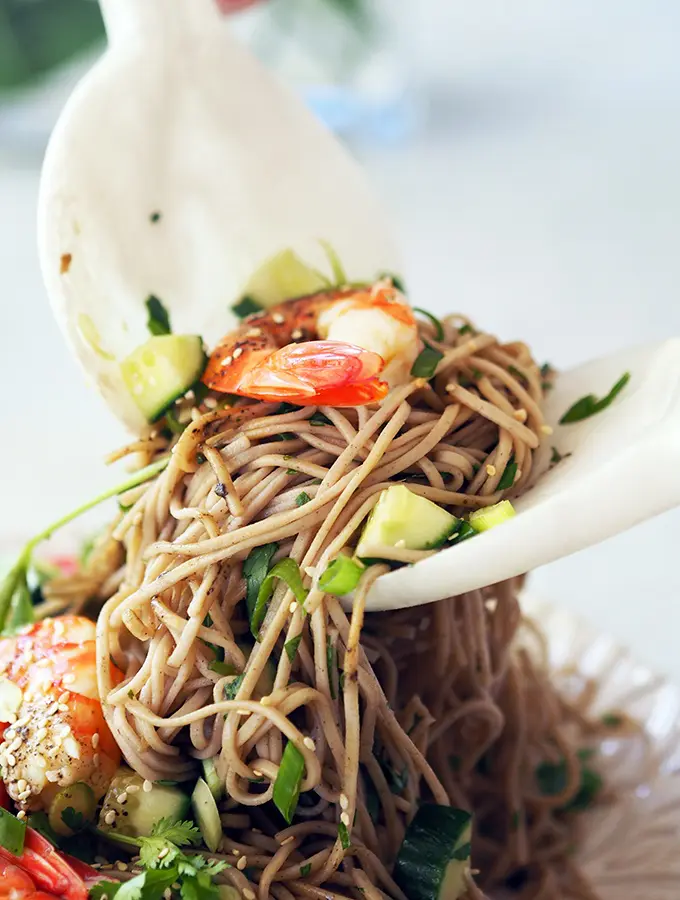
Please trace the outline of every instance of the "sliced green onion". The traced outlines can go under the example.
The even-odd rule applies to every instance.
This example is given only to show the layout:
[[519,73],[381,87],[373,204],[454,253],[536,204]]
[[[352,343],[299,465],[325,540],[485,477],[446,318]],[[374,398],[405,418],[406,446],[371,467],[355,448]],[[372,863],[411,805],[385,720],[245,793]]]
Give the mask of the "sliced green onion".
[[251,550],[243,566],[243,576],[246,582],[246,604],[249,618],[251,621],[256,606],[259,592],[270,568],[272,560],[278,549],[278,543],[270,543]]
[[332,270],[333,282],[334,286],[341,286],[347,284],[347,275],[337,253],[330,243],[324,240],[319,241],[326,255]]
[[170,408],[165,412],[165,422],[170,431],[176,434],[182,434],[186,428],[188,423],[181,423],[177,417],[174,409]]
[[296,506],[300,507],[310,502],[312,498],[304,491],[297,495],[296,500]]
[[244,319],[250,315],[262,311],[263,307],[259,303],[249,296],[245,296],[238,302],[232,305],[231,309],[240,319]]
[[512,459],[507,465],[497,486],[497,490],[504,490],[513,486],[518,468],[517,463]]
[[420,353],[413,364],[410,374],[415,377],[430,379],[435,373],[438,364],[443,357],[442,353],[425,343],[425,347]]
[[225,686],[225,699],[230,700],[234,700],[238,692],[245,677],[245,674],[241,674]]
[[457,544],[477,534],[477,531],[467,522],[461,522],[459,528],[449,539],[448,544]]
[[288,640],[284,645],[284,649],[291,664],[295,659],[302,637],[302,633]]
[[227,676],[240,675],[239,670],[231,664],[218,660],[213,660],[208,668],[223,677]]
[[152,335],[166,335],[172,332],[169,315],[168,311],[161,301],[153,295],[150,295],[145,302],[148,314],[147,323],[147,328]]
[[267,606],[274,589],[274,579],[282,579],[292,591],[302,607],[309,592],[303,586],[300,570],[297,562],[290,558],[286,558],[279,561],[268,573],[260,587],[255,605],[251,617],[251,633],[257,638],[259,634],[259,630],[265,615]]
[[485,508],[481,508],[472,513],[469,518],[469,523],[476,532],[480,533],[491,529],[505,522],[515,516],[516,512],[511,502],[507,500],[505,500]]
[[350,846],[351,842],[348,830],[346,825],[341,821],[338,826],[338,833],[343,849],[347,850]]
[[356,588],[365,568],[361,563],[347,556],[342,555],[336,558],[327,568],[319,579],[319,587],[322,591],[338,596],[342,596],[351,593]]
[[458,334],[461,335],[472,333],[473,333],[473,329],[471,325],[467,324],[462,325],[458,330]]
[[427,310],[416,307],[415,306],[412,311],[415,313],[419,313],[430,321],[435,329],[435,339],[441,342],[444,338],[444,329],[440,320]]
[[581,421],[594,415],[602,411],[608,407],[629,382],[630,378],[630,373],[626,371],[614,385],[608,394],[603,398],[598,400],[594,394],[590,394],[581,398],[572,405],[565,413],[560,420],[560,424],[569,424]]
[[311,863],[308,863],[300,866],[300,876],[303,878],[307,877],[311,873],[312,867]]
[[287,823],[291,823],[297,807],[305,768],[304,758],[293,742],[288,741],[282,756],[280,767],[274,785],[272,798],[275,805],[281,813]]
[[19,819],[0,806],[0,845],[15,856],[21,856],[23,852],[26,829],[26,823]]

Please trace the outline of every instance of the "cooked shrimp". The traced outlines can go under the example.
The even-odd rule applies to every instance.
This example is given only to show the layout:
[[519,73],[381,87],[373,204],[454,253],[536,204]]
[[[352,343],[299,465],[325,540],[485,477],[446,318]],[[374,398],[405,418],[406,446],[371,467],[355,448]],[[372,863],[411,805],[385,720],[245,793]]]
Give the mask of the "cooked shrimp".
[[[80,616],[61,616],[41,621],[25,629],[19,635],[0,640],[0,720],[6,723],[0,751],[0,774],[10,796],[20,809],[29,810],[48,808],[55,794],[62,788],[78,781],[87,782],[98,799],[104,794],[120,760],[120,752],[104,719],[98,693],[96,673],[95,624]],[[116,669],[115,678],[123,677]]]
[[420,349],[416,321],[403,296],[387,280],[365,289],[348,288],[321,293],[289,301],[247,318],[239,329],[227,335],[213,352],[203,377],[204,383],[214,390],[264,400],[280,400],[302,405],[358,406],[382,400],[390,388],[407,380],[412,365]]

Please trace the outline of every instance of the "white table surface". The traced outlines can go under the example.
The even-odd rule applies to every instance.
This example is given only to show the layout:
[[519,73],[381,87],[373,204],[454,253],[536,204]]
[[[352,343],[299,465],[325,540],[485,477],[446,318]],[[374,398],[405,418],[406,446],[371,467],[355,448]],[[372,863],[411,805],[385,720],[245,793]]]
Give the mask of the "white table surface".
[[[363,148],[362,154],[402,236],[411,293],[418,304],[436,311],[462,309],[505,338],[525,338],[540,358],[562,367],[628,345],[680,333],[679,160],[680,156],[680,56],[674,48],[680,12],[658,1],[643,5],[603,0],[594,6],[575,0],[557,15],[550,5],[524,0],[507,11],[504,3],[440,4],[427,0],[419,9],[416,36],[431,70],[448,72],[449,87],[432,100],[430,129],[407,145],[389,149]],[[37,266],[34,225],[37,183],[35,167],[0,166],[0,372],[4,388],[0,449],[4,515],[0,529],[0,544],[27,536],[110,481],[100,459],[122,436],[69,358],[48,310]],[[634,648],[641,659],[680,682],[680,569],[676,564],[680,514],[675,511],[600,546],[542,569],[533,576],[534,589],[580,614]],[[598,512],[595,496],[584,516]]]

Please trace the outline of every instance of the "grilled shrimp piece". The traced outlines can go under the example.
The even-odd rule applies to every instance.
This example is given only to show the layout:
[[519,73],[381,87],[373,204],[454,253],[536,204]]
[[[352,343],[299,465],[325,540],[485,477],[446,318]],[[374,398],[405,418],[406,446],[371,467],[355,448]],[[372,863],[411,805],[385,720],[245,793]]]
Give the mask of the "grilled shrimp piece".
[[[104,794],[120,761],[120,751],[104,719],[98,693],[96,673],[95,624],[80,616],[62,616],[42,621],[26,628],[18,636],[0,639],[0,719],[4,733],[0,751],[0,774],[10,796],[21,810],[48,808],[56,793],[62,788],[79,781],[88,783],[97,799]],[[115,669],[114,680],[122,678],[122,674]]]
[[416,321],[403,295],[386,280],[370,288],[334,290],[289,301],[246,318],[241,327],[224,338],[213,352],[203,377],[204,384],[215,390],[270,401],[286,401],[301,405],[357,406],[382,400],[391,387],[406,381],[420,348]]

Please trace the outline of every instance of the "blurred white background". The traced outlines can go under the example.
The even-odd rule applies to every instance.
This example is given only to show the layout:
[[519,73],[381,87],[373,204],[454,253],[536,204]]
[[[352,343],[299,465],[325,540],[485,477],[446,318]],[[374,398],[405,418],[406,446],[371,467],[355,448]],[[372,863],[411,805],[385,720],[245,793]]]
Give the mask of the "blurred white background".
[[[401,50],[414,82],[420,125],[408,138],[386,144],[358,142],[356,148],[393,215],[407,261],[406,276],[414,302],[435,311],[462,310],[504,337],[527,339],[538,356],[562,368],[624,346],[680,334],[679,160],[680,156],[680,55],[677,51],[680,6],[659,0],[573,0],[569,2],[420,0],[407,16]],[[100,461],[122,437],[69,358],[47,306],[38,269],[34,220],[38,179],[37,155],[0,146],[0,373],[4,390],[0,468],[3,474],[0,544],[22,539],[113,480]],[[541,570],[533,576],[534,590],[573,610],[634,648],[640,659],[680,680],[680,657],[675,646],[680,624],[680,570],[676,564],[680,513],[672,513],[607,543]],[[598,515],[596,496],[583,516]]]

